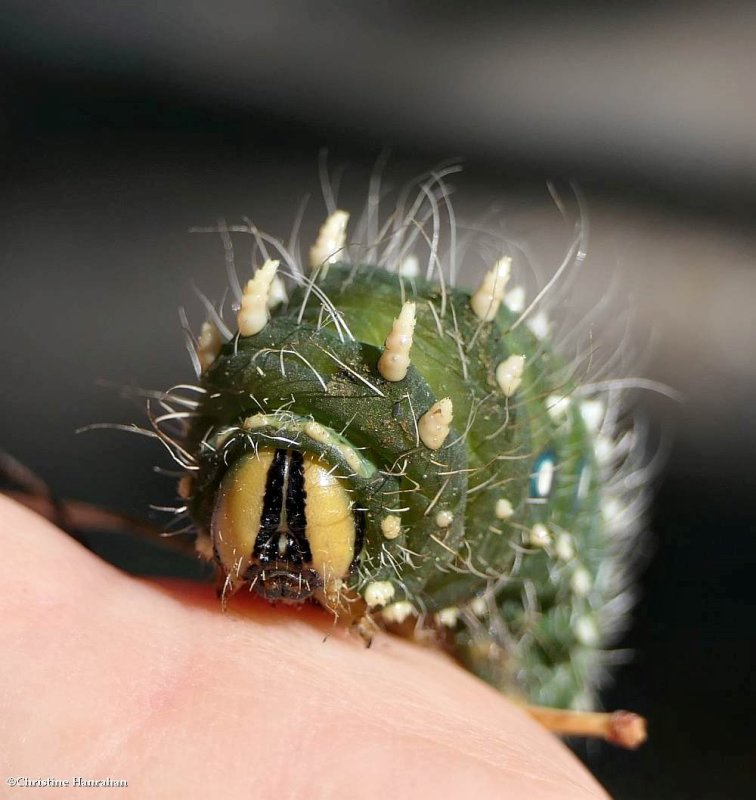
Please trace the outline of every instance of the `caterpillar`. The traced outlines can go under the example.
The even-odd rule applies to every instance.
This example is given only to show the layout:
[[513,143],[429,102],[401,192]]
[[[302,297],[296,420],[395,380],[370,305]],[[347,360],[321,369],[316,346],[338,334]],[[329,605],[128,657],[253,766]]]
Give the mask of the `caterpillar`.
[[[173,388],[160,396],[164,413],[153,417],[154,429],[185,471],[179,483],[180,513],[191,518],[197,553],[216,566],[222,603],[243,589],[274,603],[315,603],[366,633],[374,626],[446,648],[468,669],[502,691],[535,705],[570,710],[592,709],[608,666],[608,648],[632,596],[625,566],[646,503],[640,450],[632,424],[622,421],[622,394],[613,381],[587,383],[553,338],[543,306],[548,285],[527,304],[523,288],[512,285],[518,256],[501,241],[477,287],[461,288],[457,273],[469,245],[460,241],[442,170],[417,181],[415,198],[406,190],[386,220],[379,219],[376,194],[355,226],[334,201],[305,262],[294,248],[248,224],[219,229],[230,254],[232,233],[250,234],[260,265],[242,286],[232,269],[229,280],[236,299],[234,326],[207,300],[208,317],[196,339],[185,325],[198,384]],[[556,277],[586,255],[581,223]]]

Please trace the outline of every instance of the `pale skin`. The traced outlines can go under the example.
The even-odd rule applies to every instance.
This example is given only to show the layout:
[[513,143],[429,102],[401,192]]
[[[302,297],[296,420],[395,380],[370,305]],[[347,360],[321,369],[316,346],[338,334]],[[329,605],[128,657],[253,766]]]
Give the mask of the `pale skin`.
[[[132,797],[167,798],[247,797],[383,799],[387,797],[438,798],[476,797],[532,800],[606,798],[606,794],[570,751],[511,702],[440,654],[387,635],[377,635],[370,650],[316,607],[273,607],[251,596],[235,597],[224,614],[210,586],[132,578],[105,563],[41,517],[0,495],[0,616],[3,632],[0,674],[0,776],[126,778],[130,788],[65,790],[72,796],[125,791]],[[23,797],[50,790],[25,789]]]

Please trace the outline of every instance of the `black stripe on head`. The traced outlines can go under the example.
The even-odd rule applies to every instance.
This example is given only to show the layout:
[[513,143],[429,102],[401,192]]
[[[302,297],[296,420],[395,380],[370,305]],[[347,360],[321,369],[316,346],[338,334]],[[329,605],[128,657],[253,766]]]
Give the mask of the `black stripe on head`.
[[350,568],[350,572],[356,569],[358,565],[361,551],[364,544],[364,540],[366,521],[366,510],[363,508],[354,508],[353,511],[355,531],[354,556]]
[[304,458],[301,451],[291,451],[290,456],[289,476],[286,499],[286,512],[289,529],[294,533],[303,533],[306,526],[306,517],[305,513],[306,495],[304,473]]
[[266,480],[266,485],[261,518],[261,531],[267,531],[276,528],[279,524],[281,515],[283,488],[285,475],[286,449],[277,449],[274,454],[273,460],[269,469]]
[[306,499],[307,495],[305,486],[304,465],[304,457],[302,451],[292,450],[290,454],[289,473],[286,500],[287,525],[297,545],[302,558],[307,563],[312,562],[312,557],[309,543],[306,537]]
[[262,561],[269,561],[271,556],[270,549],[276,546],[276,540],[274,536],[277,532],[281,516],[286,460],[286,450],[277,448],[267,475],[260,525],[254,548],[253,555]]

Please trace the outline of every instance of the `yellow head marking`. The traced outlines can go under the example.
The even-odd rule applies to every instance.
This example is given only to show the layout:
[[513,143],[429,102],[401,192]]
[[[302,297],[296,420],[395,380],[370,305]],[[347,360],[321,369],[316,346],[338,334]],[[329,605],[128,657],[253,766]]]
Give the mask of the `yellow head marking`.
[[273,452],[262,450],[258,453],[243,457],[230,468],[220,485],[212,520],[212,535],[217,555],[221,565],[233,584],[238,584],[251,560],[255,542],[261,521],[267,476],[273,460]]
[[355,555],[356,535],[356,526],[349,495],[339,479],[327,468],[309,456],[305,456],[304,464],[307,526],[306,533],[312,556],[312,566],[321,576],[326,585],[347,575]]

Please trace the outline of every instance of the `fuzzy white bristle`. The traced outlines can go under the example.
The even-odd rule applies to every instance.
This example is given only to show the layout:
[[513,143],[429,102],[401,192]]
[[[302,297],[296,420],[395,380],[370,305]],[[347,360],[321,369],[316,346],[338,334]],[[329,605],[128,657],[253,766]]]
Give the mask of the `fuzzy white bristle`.
[[489,610],[489,607],[485,597],[476,597],[470,602],[469,607],[473,614],[478,617],[482,617],[486,616]]
[[381,530],[384,537],[390,540],[396,539],[401,534],[401,520],[399,516],[393,515],[386,515],[381,521]]
[[570,397],[561,395],[554,394],[547,397],[545,403],[547,411],[553,422],[558,424],[566,419],[570,408]]
[[542,340],[547,339],[551,327],[551,323],[545,311],[540,311],[527,319],[525,323],[530,330],[537,339]]
[[403,277],[411,279],[419,277],[419,259],[414,255],[409,255],[400,263],[398,270],[398,274]]
[[530,529],[528,538],[529,544],[534,547],[541,548],[545,547],[551,543],[551,535],[546,526],[541,523],[537,523]]
[[269,319],[268,303],[272,284],[279,264],[278,260],[268,259],[244,288],[237,318],[239,333],[243,336],[250,336],[260,332],[266,325]]
[[497,383],[506,397],[511,397],[521,384],[526,359],[524,355],[512,355],[497,365],[496,374],[496,379]]
[[367,605],[371,608],[388,604],[395,594],[395,586],[389,581],[375,581],[368,584],[364,591],[364,598]]
[[594,441],[594,450],[597,461],[602,466],[607,466],[612,460],[615,448],[615,443],[611,438],[605,435],[597,435]]
[[580,616],[573,623],[573,631],[578,641],[582,644],[589,647],[596,647],[600,638],[598,629],[593,618],[589,616]]
[[594,433],[598,432],[604,419],[606,412],[606,407],[604,402],[599,399],[586,399],[581,402],[579,408],[581,416],[586,427],[589,432]]
[[350,214],[342,210],[337,210],[328,216],[320,229],[318,237],[314,245],[310,248],[309,261],[311,269],[321,268],[320,277],[326,277],[328,265],[343,260],[346,241],[346,229]]
[[514,509],[511,502],[505,498],[499,498],[496,503],[495,510],[495,514],[498,519],[508,519],[514,515]]
[[556,540],[554,549],[557,556],[560,560],[568,561],[575,557],[575,550],[572,536],[568,533],[560,533]]
[[405,378],[411,362],[410,353],[413,341],[413,335],[416,322],[416,306],[414,302],[409,301],[404,303],[399,315],[394,321],[390,332],[385,342],[384,350],[378,362],[378,371],[384,379],[393,382],[398,382]]
[[455,607],[447,607],[436,613],[435,618],[438,624],[447,627],[452,628],[456,625],[459,618],[459,609]]
[[476,316],[482,321],[489,322],[495,319],[504,296],[507,283],[509,279],[512,259],[506,256],[498,260],[494,267],[484,277],[479,287],[471,297],[470,302],[471,307]]
[[525,307],[525,302],[526,298],[524,286],[516,286],[504,295],[504,303],[508,309],[514,313],[519,314],[522,312]]
[[450,398],[445,398],[436,402],[418,421],[418,430],[420,438],[424,445],[432,450],[437,450],[443,445],[449,434],[453,417],[453,406]]
[[592,578],[590,573],[585,567],[579,566],[575,570],[570,580],[570,586],[573,592],[578,596],[585,597],[590,593],[592,586]]
[[399,601],[386,606],[381,613],[384,620],[391,623],[401,624],[412,615],[416,613],[415,609],[409,601]]
[[276,274],[271,284],[267,304],[268,309],[271,310],[284,303],[288,302],[288,294],[283,280]]
[[202,324],[197,341],[197,355],[202,371],[206,371],[214,362],[220,351],[223,343],[223,339],[216,325],[210,321],[206,321]]
[[213,544],[212,539],[208,534],[202,533],[197,535],[195,542],[195,549],[198,555],[205,560],[210,561],[214,558]]
[[444,529],[450,527],[454,519],[454,516],[452,512],[448,510],[440,510],[435,516],[435,522],[438,527]]

